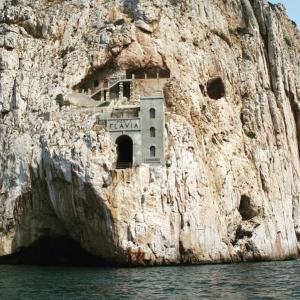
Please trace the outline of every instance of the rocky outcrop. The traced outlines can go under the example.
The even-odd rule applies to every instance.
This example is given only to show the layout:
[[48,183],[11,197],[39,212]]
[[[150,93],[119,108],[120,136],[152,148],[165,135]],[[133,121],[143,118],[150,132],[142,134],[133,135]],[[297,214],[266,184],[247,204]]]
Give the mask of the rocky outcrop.
[[[139,0],[89,0],[53,1],[5,0],[0,7],[0,256],[8,255],[32,244],[42,238],[67,236],[80,243],[83,248],[107,261],[133,265],[154,264],[220,262],[267,259],[283,259],[297,256],[300,242],[300,180],[299,176],[300,94],[300,35],[294,24],[288,20],[282,5],[272,5],[263,0],[192,0],[186,1],[164,0],[157,1]],[[161,168],[144,165],[128,170],[115,170],[116,149],[104,127],[98,120],[99,109],[79,108],[60,100],[93,71],[112,64],[124,68],[146,68],[155,67],[170,70],[171,78],[164,90],[167,107],[165,132],[166,148],[166,166]]]

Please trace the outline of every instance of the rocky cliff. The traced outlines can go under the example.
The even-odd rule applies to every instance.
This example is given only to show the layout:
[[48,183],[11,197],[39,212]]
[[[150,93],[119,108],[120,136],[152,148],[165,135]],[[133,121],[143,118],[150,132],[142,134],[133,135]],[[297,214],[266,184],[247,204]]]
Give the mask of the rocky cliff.
[[[270,4],[263,0],[120,0],[5,0],[0,3],[0,241],[0,256],[18,252],[42,238],[68,237],[78,242],[84,249],[106,261],[135,265],[148,264],[223,262],[268,259],[283,259],[297,256],[300,248],[300,170],[299,153],[300,131],[300,36],[295,24],[287,19],[283,6]],[[97,113],[93,110],[64,105],[59,100],[96,69],[112,65],[127,68],[161,68],[170,70],[171,77],[164,91],[167,108],[165,129],[166,151],[166,167],[151,167],[144,165],[129,170],[114,170],[116,148],[105,129],[97,121]]]

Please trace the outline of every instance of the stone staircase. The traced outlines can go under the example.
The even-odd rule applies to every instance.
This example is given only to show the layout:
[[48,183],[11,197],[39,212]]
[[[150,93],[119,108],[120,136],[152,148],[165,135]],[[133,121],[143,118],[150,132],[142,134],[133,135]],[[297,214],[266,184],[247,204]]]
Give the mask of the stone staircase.
[[130,82],[134,79],[128,79],[125,77],[121,77],[119,78],[110,80],[109,83],[110,84],[106,87],[102,87],[95,90],[91,95],[92,98],[100,92],[111,90],[112,88],[121,83],[128,82]]

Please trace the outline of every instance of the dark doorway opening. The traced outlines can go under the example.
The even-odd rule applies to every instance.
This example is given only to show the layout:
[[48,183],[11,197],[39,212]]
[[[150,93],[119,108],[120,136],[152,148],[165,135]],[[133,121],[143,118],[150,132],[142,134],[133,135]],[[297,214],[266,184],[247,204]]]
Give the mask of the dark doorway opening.
[[130,97],[130,82],[124,82],[123,91],[123,96],[127,98],[129,101]]
[[116,141],[117,147],[117,156],[118,154],[117,163],[117,169],[123,169],[130,168],[132,167],[133,157],[133,144],[132,140],[129,136],[125,135],[121,135],[123,136],[118,137]]

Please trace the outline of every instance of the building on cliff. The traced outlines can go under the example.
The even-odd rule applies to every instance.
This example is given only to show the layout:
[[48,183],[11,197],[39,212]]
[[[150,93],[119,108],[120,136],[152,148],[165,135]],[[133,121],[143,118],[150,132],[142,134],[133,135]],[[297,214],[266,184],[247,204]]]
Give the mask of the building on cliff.
[[163,88],[170,75],[168,71],[151,69],[149,70],[118,70],[111,68],[106,68],[94,73],[75,88],[78,92],[85,93],[98,102],[100,107],[105,107],[99,118],[100,122],[104,122],[113,142],[117,145],[117,152],[118,156],[116,164],[116,168],[124,169],[133,167],[144,163],[156,166],[164,165],[164,127],[165,121],[164,117],[165,111]]

